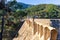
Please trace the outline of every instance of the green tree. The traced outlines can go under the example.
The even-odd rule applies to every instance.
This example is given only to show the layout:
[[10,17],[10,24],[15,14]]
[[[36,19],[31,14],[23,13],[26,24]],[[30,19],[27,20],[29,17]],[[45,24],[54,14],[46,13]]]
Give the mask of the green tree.
[[15,14],[14,12],[14,17],[17,18],[21,19],[28,14],[23,11],[18,9],[19,10],[16,10]]

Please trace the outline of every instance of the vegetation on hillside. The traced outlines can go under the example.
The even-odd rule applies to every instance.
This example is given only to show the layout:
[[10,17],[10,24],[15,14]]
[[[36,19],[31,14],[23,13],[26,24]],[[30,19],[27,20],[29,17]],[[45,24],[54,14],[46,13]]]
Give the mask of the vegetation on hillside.
[[33,16],[38,16],[40,18],[60,18],[60,7],[58,5],[48,4],[39,4],[41,5],[37,5],[30,8],[28,8],[24,11],[26,11],[28,15]]

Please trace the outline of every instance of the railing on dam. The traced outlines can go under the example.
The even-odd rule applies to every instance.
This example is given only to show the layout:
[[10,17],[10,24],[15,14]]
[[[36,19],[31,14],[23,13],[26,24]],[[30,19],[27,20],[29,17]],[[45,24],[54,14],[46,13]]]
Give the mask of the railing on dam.
[[41,23],[39,23],[36,21],[32,19],[31,20],[29,19],[25,21],[29,24],[29,27],[31,27],[35,30],[33,30],[35,36],[36,32],[39,34],[41,40],[56,40],[57,38],[57,30],[54,28],[50,26],[45,25]]

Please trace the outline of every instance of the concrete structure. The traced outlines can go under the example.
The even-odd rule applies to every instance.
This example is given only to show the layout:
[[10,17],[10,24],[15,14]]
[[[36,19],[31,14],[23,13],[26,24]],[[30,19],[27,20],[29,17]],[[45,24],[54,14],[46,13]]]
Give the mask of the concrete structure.
[[50,19],[34,19],[34,22],[33,19],[27,19],[22,26],[18,33],[18,37],[13,39],[14,40],[56,40],[57,38],[57,32],[56,28],[54,28],[50,26],[51,22]]

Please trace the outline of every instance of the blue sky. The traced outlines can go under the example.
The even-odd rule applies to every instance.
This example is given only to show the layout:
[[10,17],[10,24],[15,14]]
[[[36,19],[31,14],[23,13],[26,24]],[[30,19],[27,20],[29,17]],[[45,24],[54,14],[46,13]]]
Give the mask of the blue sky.
[[18,2],[22,2],[23,3],[35,5],[42,4],[55,4],[60,5],[60,0],[17,0]]

